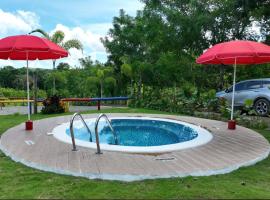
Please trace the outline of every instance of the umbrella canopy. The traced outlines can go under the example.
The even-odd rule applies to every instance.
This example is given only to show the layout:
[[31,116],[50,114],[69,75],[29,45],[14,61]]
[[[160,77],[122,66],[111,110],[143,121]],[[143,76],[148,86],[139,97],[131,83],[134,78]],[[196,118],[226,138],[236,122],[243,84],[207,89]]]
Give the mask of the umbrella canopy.
[[0,59],[21,60],[27,60],[27,88],[28,110],[28,120],[30,120],[29,86],[28,65],[28,60],[37,60],[35,59],[44,60],[50,59],[54,60],[68,56],[68,52],[59,46],[45,38],[41,38],[36,36],[28,35],[19,35],[15,36],[12,36],[4,38],[0,40]]
[[239,40],[231,41],[217,44],[210,48],[198,58],[197,58],[196,62],[199,64],[215,64],[234,65],[233,89],[232,99],[232,103],[231,120],[233,120],[234,100],[235,89],[236,69],[237,64],[243,65],[252,64],[259,64],[266,63],[270,62],[270,46],[258,42]]
[[42,60],[53,59],[53,60],[61,58],[66,57],[68,56],[68,52],[54,43],[48,40],[49,39],[41,38],[36,36],[28,35],[18,35],[16,36],[12,36],[4,38],[0,40],[0,59],[21,60],[35,60],[37,59]]
[[221,43],[217,44],[210,48],[198,58],[197,58],[196,62],[199,64],[218,64],[231,65],[235,64],[235,59],[237,63],[238,64],[260,64],[270,62],[270,47],[267,45],[257,42],[250,41],[236,40],[237,41],[233,41]]

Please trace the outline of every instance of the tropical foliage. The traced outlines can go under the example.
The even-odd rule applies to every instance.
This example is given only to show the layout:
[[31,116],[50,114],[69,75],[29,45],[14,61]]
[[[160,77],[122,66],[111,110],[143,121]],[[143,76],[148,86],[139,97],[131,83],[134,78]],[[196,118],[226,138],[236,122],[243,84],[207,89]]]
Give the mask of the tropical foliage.
[[[51,36],[43,30],[41,29],[36,29],[32,31],[28,34],[36,33],[39,33],[43,35],[43,36],[49,40],[50,40],[56,44],[57,44],[63,48],[68,51],[73,48],[77,49],[78,50],[83,50],[83,46],[81,42],[77,39],[72,39],[65,41],[64,42],[65,37],[65,33],[63,31],[59,30],[54,32]],[[55,78],[53,75],[53,91],[55,94]],[[53,60],[53,69],[55,69],[56,61],[57,60]]]
[[63,48],[68,51],[69,50],[72,48],[78,49],[79,50],[83,50],[83,46],[81,42],[77,39],[72,39],[65,41],[64,42],[65,37],[65,33],[64,32],[60,30],[56,31],[50,36],[48,33],[41,29],[36,29],[32,31],[29,34],[35,33],[39,33],[43,35],[43,36],[49,40],[50,40],[56,44],[57,44]]
[[65,109],[64,111],[64,106],[61,102],[60,99],[61,101],[60,97],[54,95],[54,96],[51,97],[44,100],[43,102],[43,106],[44,106],[41,111],[44,114],[63,113],[64,113]]
[[[243,39],[259,41],[270,44],[270,5],[268,0],[257,1],[253,0],[204,0],[200,1],[190,0],[181,1],[173,0],[141,0],[145,5],[142,10],[137,12],[136,16],[131,16],[121,9],[118,16],[114,17],[112,27],[105,37],[101,39],[108,53],[108,61],[104,64],[92,60],[89,56],[80,60],[80,67],[70,66],[66,63],[60,63],[54,71],[37,69],[29,71],[31,76],[37,75],[39,89],[45,90],[49,96],[53,94],[53,79],[57,88],[56,93],[63,97],[124,96],[132,96],[131,106],[151,108],[173,112],[194,113],[195,110],[209,110],[222,112],[222,107],[217,107],[218,102],[213,98],[216,91],[224,89],[232,84],[232,67],[223,65],[217,66],[203,66],[195,64],[195,60],[206,48],[217,43],[237,39]],[[25,68],[17,69],[7,66],[0,69],[0,87],[6,87],[20,89],[25,89]],[[265,64],[256,66],[242,67],[237,71],[237,81],[253,78],[270,77],[270,65]],[[78,49],[82,48],[81,44],[72,40],[64,42],[64,32],[56,31],[52,36],[42,30],[38,29],[32,32],[38,32],[67,49],[74,47]]]
[[[214,44],[221,42],[238,39],[243,39],[261,41],[269,44],[270,22],[269,1],[265,0],[259,1],[239,1],[231,0],[225,1],[215,0],[211,1],[207,0],[200,1],[186,0],[188,1],[144,0],[145,6],[143,10],[138,12],[134,18],[130,16],[121,10],[119,16],[114,18],[113,23],[113,27],[109,30],[108,34],[102,41],[109,54],[109,58],[108,63],[114,66],[114,72],[118,75],[117,80],[117,85],[121,86],[119,94],[133,94],[135,106],[142,106],[152,108],[171,110],[179,110],[185,109],[189,105],[189,109],[198,107],[193,103],[205,106],[210,102],[203,103],[199,103],[210,90],[220,90],[229,86],[232,81],[232,67],[223,65],[217,66],[200,66],[195,64],[195,60],[205,49]],[[238,72],[238,81],[243,79],[269,77],[269,72],[270,66],[266,64],[261,66],[243,67]],[[256,32],[251,28],[256,25],[260,33]],[[190,95],[186,94],[188,88]],[[183,93],[185,98],[181,97]]]

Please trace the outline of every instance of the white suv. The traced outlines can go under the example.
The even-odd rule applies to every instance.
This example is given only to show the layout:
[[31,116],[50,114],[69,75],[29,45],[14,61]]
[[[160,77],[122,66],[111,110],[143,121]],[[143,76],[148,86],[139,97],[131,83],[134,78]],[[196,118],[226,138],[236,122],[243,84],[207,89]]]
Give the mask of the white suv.
[[[259,79],[247,80],[236,83],[235,88],[235,101],[234,106],[236,107],[240,107],[244,106],[244,104],[245,100],[249,99],[253,100],[253,106],[255,110],[258,115],[265,116],[269,114],[270,108],[270,78],[265,78],[267,79]],[[232,91],[233,87],[231,85],[231,87],[223,91],[216,93],[216,97],[221,98],[225,98],[231,105],[232,97]]]

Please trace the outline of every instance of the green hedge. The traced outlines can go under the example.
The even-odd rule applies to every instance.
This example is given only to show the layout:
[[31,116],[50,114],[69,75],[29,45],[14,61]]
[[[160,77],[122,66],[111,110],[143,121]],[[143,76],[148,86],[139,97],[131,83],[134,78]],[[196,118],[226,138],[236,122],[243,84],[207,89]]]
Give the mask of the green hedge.
[[158,89],[160,88],[144,87],[143,95],[139,98],[136,97],[129,101],[129,105],[132,107],[143,107],[143,108],[156,110],[168,112],[186,114],[193,115],[195,111],[218,111],[219,107],[219,101],[215,96],[216,90],[211,90],[204,92],[199,92],[197,88],[189,85],[186,85],[182,87],[168,88]]
[[[25,98],[27,97],[27,94],[26,90],[19,90],[11,88],[0,88],[0,98],[8,98],[12,97]],[[38,90],[38,98],[46,98],[47,96],[46,92],[43,90]],[[33,96],[33,91],[31,90],[30,96]]]

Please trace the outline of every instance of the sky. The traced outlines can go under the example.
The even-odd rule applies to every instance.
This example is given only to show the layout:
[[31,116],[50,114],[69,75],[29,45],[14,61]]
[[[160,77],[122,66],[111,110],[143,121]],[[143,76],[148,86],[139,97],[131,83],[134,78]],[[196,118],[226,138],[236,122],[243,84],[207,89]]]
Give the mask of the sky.
[[[22,34],[26,34],[35,29],[40,28],[51,34],[56,30],[60,30],[64,31],[66,40],[73,38],[79,39],[82,43],[84,47],[83,53],[75,49],[70,49],[70,55],[67,59],[62,59],[56,62],[66,62],[73,66],[79,66],[78,59],[87,56],[91,56],[93,60],[97,60],[104,63],[107,59],[107,55],[105,49],[100,41],[100,38],[105,36],[112,24],[113,17],[118,15],[120,9],[124,9],[129,15],[135,16],[137,11],[143,8],[143,4],[138,0],[0,0],[0,38],[12,35]],[[52,61],[32,61],[30,64],[30,68],[36,67],[41,68],[52,68]],[[25,62],[22,61],[0,60],[0,67],[7,65],[11,65],[17,67],[21,67],[25,66]]]

